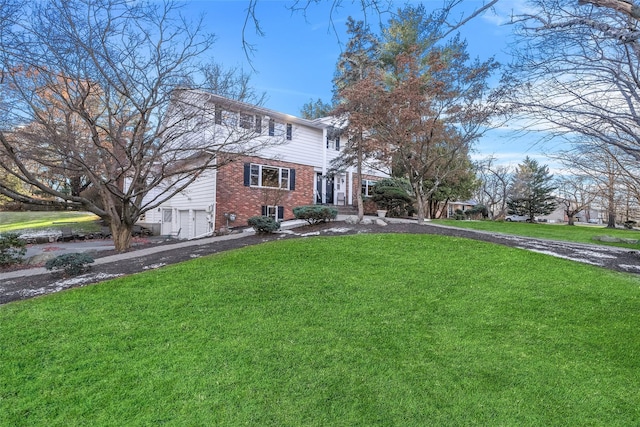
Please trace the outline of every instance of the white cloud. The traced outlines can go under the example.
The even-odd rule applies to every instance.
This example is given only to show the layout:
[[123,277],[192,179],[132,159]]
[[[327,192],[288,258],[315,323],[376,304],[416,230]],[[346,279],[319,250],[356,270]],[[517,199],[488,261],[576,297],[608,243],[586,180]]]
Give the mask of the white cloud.
[[482,19],[489,23],[497,26],[501,26],[510,23],[512,16],[526,14],[533,14],[536,10],[528,4],[526,0],[501,0],[494,6],[493,10],[489,11],[482,16]]

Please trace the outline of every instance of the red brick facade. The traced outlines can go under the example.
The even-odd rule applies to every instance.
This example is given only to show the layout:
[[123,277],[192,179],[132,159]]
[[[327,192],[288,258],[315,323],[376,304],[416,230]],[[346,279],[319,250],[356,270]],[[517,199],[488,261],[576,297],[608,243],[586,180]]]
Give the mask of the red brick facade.
[[[362,191],[362,187],[361,183],[358,178],[357,174],[353,173],[353,181],[351,186],[353,197],[353,206],[357,206],[356,195]],[[364,213],[367,215],[375,215],[378,208],[376,203],[365,197],[364,200]],[[382,178],[372,175],[363,174],[362,177],[363,180],[379,181]]]
[[[246,157],[236,159],[232,162],[220,168],[217,175],[216,204],[216,216],[215,221],[216,229],[226,226],[225,213],[236,213],[236,220],[228,225],[235,227],[243,227],[247,225],[247,221],[250,217],[262,215],[262,206],[284,206],[284,220],[294,219],[292,209],[297,206],[314,204],[314,192],[315,176],[314,167],[273,160],[269,160],[257,157]],[[251,163],[269,166],[295,169],[295,190],[283,190],[245,186],[244,172],[246,163]]]

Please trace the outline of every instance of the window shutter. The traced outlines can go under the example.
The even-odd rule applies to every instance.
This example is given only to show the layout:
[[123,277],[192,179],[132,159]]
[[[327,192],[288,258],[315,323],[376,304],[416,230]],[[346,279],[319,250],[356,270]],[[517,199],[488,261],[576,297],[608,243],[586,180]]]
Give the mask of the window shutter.
[[292,191],[295,190],[295,177],[296,177],[295,173],[295,169],[291,168],[293,169],[289,169],[289,179],[290,183],[289,184],[290,188],[288,188]]
[[261,208],[261,215],[263,216],[267,216],[267,206],[263,205]]
[[284,219],[284,207],[282,206],[278,206],[277,209],[277,215],[278,219]]
[[251,167],[250,163],[245,163],[244,166],[244,186],[250,186],[250,167]]
[[340,137],[337,137],[335,143],[335,147],[336,151],[339,151],[340,149]]

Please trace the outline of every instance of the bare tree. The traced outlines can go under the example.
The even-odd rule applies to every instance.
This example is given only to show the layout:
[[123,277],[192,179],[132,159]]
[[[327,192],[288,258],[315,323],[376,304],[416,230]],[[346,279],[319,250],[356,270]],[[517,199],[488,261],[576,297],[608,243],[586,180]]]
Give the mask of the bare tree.
[[581,5],[590,4],[599,7],[611,8],[612,9],[627,15],[637,20],[640,20],[640,6],[636,5],[630,0],[578,0],[578,4]]
[[640,34],[635,20],[631,21],[628,13],[619,10],[623,7],[637,9],[631,2],[596,0],[592,1],[562,2],[551,0],[532,0],[534,14],[516,17],[516,25],[519,42],[513,51],[515,59],[509,73],[505,75],[505,93],[517,114],[528,119],[528,129],[542,130],[548,139],[562,136],[580,143],[584,141],[598,141],[610,147],[614,147],[640,161],[640,118],[638,110],[640,99]]
[[596,198],[598,194],[591,178],[587,176],[564,175],[557,178],[555,184],[559,202],[563,206],[564,212],[567,217],[569,226],[574,225],[576,215],[588,209]]
[[[0,35],[0,57],[2,72],[0,115],[4,120],[0,129],[0,169],[25,184],[17,187],[0,182],[0,193],[14,200],[60,208],[91,211],[109,223],[117,250],[126,250],[130,246],[131,228],[141,214],[153,209],[191,184],[201,173],[223,166],[233,154],[251,154],[270,141],[256,137],[260,130],[253,126],[239,126],[230,109],[213,109],[209,93],[182,87],[196,88],[191,76],[206,68],[202,60],[213,47],[213,36],[203,32],[202,21],[188,22],[180,13],[180,6],[170,0],[149,3],[120,0],[59,0],[24,4],[19,0],[5,0],[24,12],[5,17],[11,22]],[[226,80],[218,74],[205,82]],[[227,80],[227,89],[239,82]],[[238,94],[246,94],[246,90],[239,88]]]
[[510,167],[506,165],[499,165],[495,164],[495,158],[491,157],[477,164],[476,169],[477,175],[480,181],[480,187],[476,190],[475,195],[477,201],[487,207],[492,218],[505,217],[507,210],[508,189],[511,178],[512,172]]
[[598,200],[607,209],[607,227],[616,228],[617,207],[621,196],[620,189],[624,184],[623,171],[618,160],[625,154],[620,150],[614,150],[596,141],[584,141],[572,149],[563,151],[553,157],[563,163],[573,175],[586,177],[593,183],[594,201]]

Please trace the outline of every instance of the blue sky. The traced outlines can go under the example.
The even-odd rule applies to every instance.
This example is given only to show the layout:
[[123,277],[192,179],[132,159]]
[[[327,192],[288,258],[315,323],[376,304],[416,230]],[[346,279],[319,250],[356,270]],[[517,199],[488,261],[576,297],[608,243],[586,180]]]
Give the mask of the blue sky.
[[[257,36],[250,23],[244,35],[256,50],[252,55],[250,65],[242,46],[242,28],[245,22],[248,0],[227,1],[213,0],[193,0],[188,2],[188,12],[195,14],[204,13],[207,29],[216,34],[217,40],[214,49],[215,60],[227,67],[240,67],[246,70],[255,69],[252,81],[253,85],[258,91],[267,93],[265,107],[288,114],[299,115],[302,105],[310,100],[321,99],[326,102],[330,101],[332,94],[332,80],[341,47],[347,40],[345,33],[345,23],[348,16],[364,20],[364,14],[348,0],[343,1],[345,7],[330,13],[330,1],[311,6],[305,17],[302,13],[293,13],[286,7],[292,5],[292,1],[258,0],[256,13],[265,36]],[[512,28],[507,24],[510,14],[521,12],[524,7],[524,0],[501,0],[494,10],[476,18],[461,29],[461,34],[468,41],[470,55],[485,59],[493,56],[501,62],[508,62],[507,46]],[[490,132],[477,143],[475,158],[495,155],[503,163],[515,165],[523,160],[526,155],[537,158],[543,163],[550,163],[540,154],[541,150],[550,150],[549,146],[541,147],[532,144],[532,139],[513,139],[511,131],[498,130]],[[380,17],[370,12],[366,18],[373,30],[377,32],[379,19],[386,22],[388,15]],[[467,0],[463,3],[466,9],[459,9],[459,13],[467,13],[482,4],[482,0]],[[425,1],[426,8],[442,6],[440,0]]]

